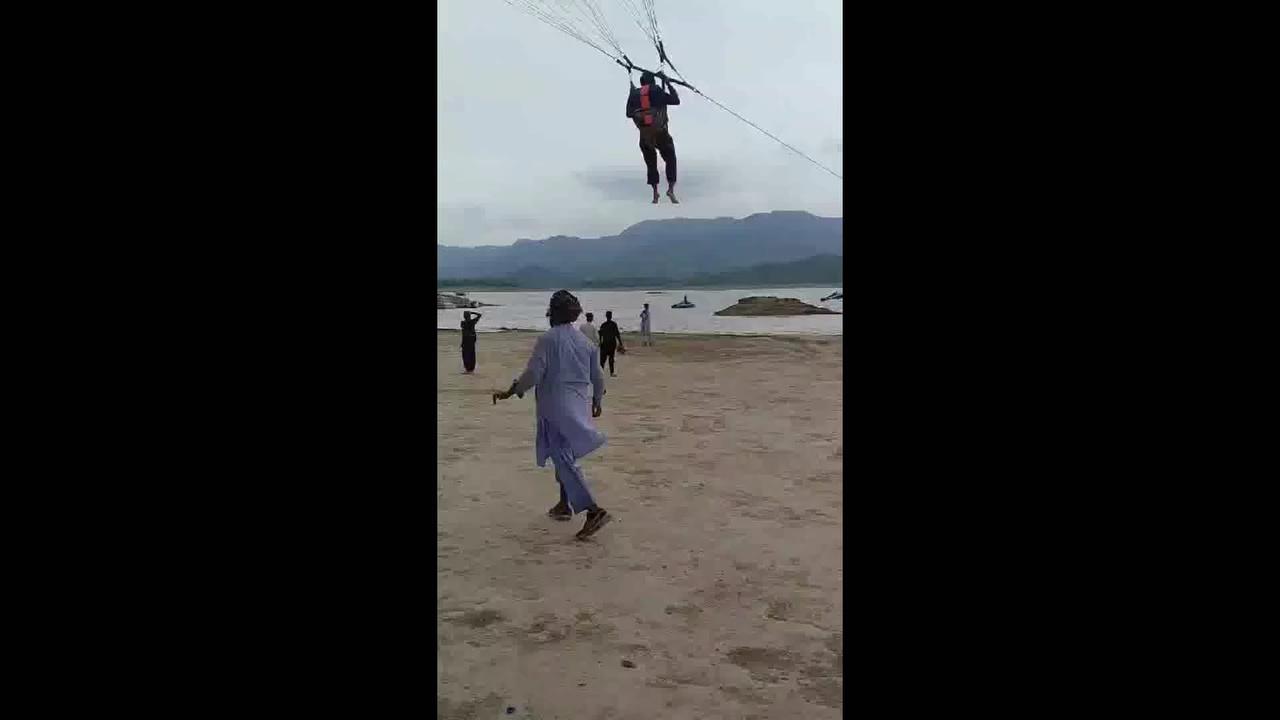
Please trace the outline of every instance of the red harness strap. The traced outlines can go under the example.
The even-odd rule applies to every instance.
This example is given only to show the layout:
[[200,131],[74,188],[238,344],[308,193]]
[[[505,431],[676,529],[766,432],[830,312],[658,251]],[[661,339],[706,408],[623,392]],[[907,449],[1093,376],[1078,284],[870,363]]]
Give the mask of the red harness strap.
[[648,112],[651,108],[649,93],[651,85],[642,85],[640,89],[640,95],[641,109],[645,111],[642,117],[645,125],[653,125],[653,112]]

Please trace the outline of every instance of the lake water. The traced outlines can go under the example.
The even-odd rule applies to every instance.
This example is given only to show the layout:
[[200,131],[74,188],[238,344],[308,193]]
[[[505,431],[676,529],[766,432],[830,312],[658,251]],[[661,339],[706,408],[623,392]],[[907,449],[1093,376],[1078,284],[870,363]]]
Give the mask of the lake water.
[[[821,302],[821,298],[841,289],[834,287],[803,287],[798,288],[706,290],[670,290],[655,294],[633,290],[574,291],[585,311],[594,313],[596,327],[605,321],[605,310],[611,310],[624,335],[638,331],[639,315],[645,302],[650,303],[651,327],[654,332],[667,333],[753,334],[804,334],[843,335],[843,315],[824,315],[781,317],[719,317],[712,313],[734,305],[741,298],[751,296],[770,296],[795,298],[815,306],[843,313],[843,303],[839,300]],[[497,306],[477,308],[484,316],[477,327],[477,332],[494,332],[506,329],[544,330],[549,327],[545,314],[552,291],[488,292],[476,291],[467,294],[468,298]],[[437,310],[437,328],[458,330],[463,310]],[[681,301],[685,295],[697,307],[690,309],[672,309],[671,305]]]

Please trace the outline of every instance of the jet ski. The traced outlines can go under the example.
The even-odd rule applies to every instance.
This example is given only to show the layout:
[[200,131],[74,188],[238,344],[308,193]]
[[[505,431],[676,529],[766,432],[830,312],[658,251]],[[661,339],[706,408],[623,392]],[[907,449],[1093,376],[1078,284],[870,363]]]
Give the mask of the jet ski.
[[694,308],[696,305],[688,301],[687,294],[682,301],[671,306],[674,309],[681,309]]

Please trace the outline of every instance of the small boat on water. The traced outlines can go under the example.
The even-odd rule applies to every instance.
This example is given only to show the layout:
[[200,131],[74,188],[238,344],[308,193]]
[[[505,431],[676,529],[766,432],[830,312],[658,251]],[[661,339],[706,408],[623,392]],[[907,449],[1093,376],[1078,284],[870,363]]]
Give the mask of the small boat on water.
[[694,304],[688,301],[687,295],[685,295],[683,301],[672,305],[671,307],[674,309],[684,309],[697,307]]
[[821,301],[838,300],[843,300],[843,292],[837,291],[821,299]]

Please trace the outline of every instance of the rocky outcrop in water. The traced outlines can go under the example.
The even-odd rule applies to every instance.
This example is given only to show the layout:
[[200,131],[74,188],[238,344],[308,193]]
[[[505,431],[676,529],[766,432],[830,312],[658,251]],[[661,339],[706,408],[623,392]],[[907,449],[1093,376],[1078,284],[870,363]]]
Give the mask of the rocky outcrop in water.
[[490,306],[495,306],[489,304],[476,301],[466,297],[465,293],[455,293],[443,292],[437,291],[437,309],[445,309],[474,308]]
[[713,313],[718,316],[786,316],[836,314],[840,313],[824,308],[813,306],[793,298],[785,298],[752,296],[739,299],[737,304]]

